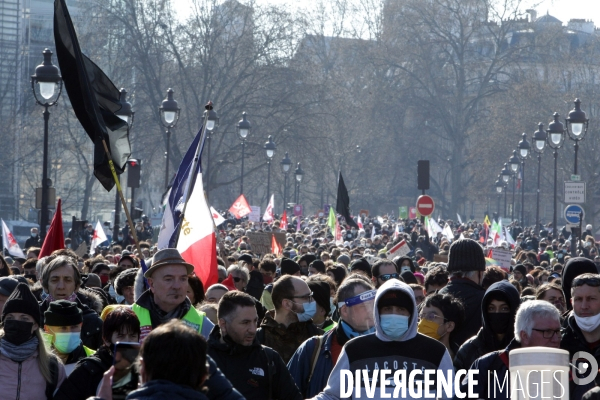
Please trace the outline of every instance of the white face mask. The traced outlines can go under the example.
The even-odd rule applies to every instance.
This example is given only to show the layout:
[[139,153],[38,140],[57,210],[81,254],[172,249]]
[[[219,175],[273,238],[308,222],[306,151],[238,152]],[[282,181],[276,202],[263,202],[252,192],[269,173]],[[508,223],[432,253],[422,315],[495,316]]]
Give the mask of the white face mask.
[[594,316],[586,317],[580,317],[575,314],[575,319],[578,326],[582,331],[587,332],[593,332],[600,324],[600,313]]

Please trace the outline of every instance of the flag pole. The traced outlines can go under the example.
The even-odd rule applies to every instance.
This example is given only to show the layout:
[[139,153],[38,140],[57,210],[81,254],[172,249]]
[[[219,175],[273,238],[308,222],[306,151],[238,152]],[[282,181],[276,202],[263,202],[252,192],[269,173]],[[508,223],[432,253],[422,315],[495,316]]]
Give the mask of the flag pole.
[[107,155],[110,168],[120,198],[127,218],[128,224],[132,233],[137,251],[140,259],[143,259],[143,254],[141,250],[134,225],[128,208],[122,190],[114,165],[112,158],[105,139],[103,137],[102,142],[106,155]]
[[[176,247],[183,225],[186,210],[188,202],[190,195],[190,190],[192,185],[192,181],[196,178],[194,176],[198,163],[199,163],[200,153],[204,139],[206,135],[206,128],[208,117],[208,113],[206,113],[203,122],[202,133],[198,144],[196,150],[193,163],[188,178],[186,185],[186,189],[184,193],[185,197],[182,210],[180,217],[179,230],[178,228],[176,239],[174,243],[175,247]],[[205,106],[205,110],[209,111],[213,109],[213,104],[210,100]],[[213,233],[215,229],[214,220],[213,220]],[[203,192],[204,196],[206,194]]]

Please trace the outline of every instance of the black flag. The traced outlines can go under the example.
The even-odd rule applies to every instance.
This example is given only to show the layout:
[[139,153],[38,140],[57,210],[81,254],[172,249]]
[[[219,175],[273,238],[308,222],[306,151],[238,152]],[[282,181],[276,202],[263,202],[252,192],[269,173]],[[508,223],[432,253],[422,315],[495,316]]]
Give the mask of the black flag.
[[359,228],[355,221],[351,218],[350,213],[350,201],[347,189],[344,183],[344,181],[340,170],[338,182],[338,187],[336,208],[336,212],[345,218],[346,224],[359,229]]
[[57,57],[63,79],[64,85],[77,118],[94,144],[94,174],[106,190],[110,191],[115,184],[110,168],[107,156],[102,143],[104,139],[110,152],[117,174],[121,174],[130,155],[130,145],[128,136],[127,123],[114,114],[122,108],[119,99],[120,94],[118,89],[100,68],[86,56],[82,54],[71,18],[64,0],[55,0],[54,19],[54,33]]

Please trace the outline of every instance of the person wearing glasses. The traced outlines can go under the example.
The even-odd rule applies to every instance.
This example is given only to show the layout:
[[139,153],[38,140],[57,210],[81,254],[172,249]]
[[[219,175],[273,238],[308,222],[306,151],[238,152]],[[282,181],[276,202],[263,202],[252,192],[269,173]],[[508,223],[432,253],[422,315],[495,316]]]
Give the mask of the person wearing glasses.
[[249,273],[247,268],[237,265],[231,265],[227,270],[228,276],[231,276],[234,283],[235,288],[240,291],[244,291],[248,283],[249,277]]
[[[514,330],[514,338],[505,349],[494,351],[484,355],[473,362],[469,370],[478,371],[474,391],[477,399],[511,399],[510,395],[509,354],[512,349],[531,347],[540,347],[559,348],[561,341],[560,337],[561,333],[560,315],[556,307],[546,301],[538,300],[524,302],[517,312]],[[493,376],[494,372],[498,378],[494,387],[488,387],[488,376]],[[463,392],[468,389],[467,382],[465,378],[460,385]],[[496,382],[491,377],[490,384]]]
[[313,298],[313,294],[306,282],[297,276],[284,275],[274,283],[271,293],[274,309],[267,312],[257,332],[257,338],[262,345],[270,347],[278,352],[286,364],[300,345],[308,338],[322,334],[323,330],[314,326],[312,318],[317,310],[317,304]]
[[[466,341],[459,349],[454,359],[454,365],[457,370],[462,369],[466,369],[478,358],[487,353],[503,349],[513,340],[515,315],[520,304],[520,296],[518,290],[510,283],[506,280],[492,284],[486,291],[482,301],[480,310],[483,323],[481,328],[476,335]],[[467,320],[473,316],[466,312]]]
[[381,287],[385,282],[391,279],[395,279],[400,280],[399,268],[394,262],[386,259],[381,259],[374,264],[371,268],[373,282],[377,288]]
[[426,297],[423,303],[419,316],[418,332],[437,340],[444,344],[453,359],[459,347],[453,340],[453,333],[464,321],[465,317],[462,303],[451,295],[432,294]]
[[[600,274],[586,273],[576,277],[572,282],[571,287],[571,298],[572,310],[568,315],[564,325],[565,327],[560,344],[561,349],[568,350],[571,358],[576,353],[582,351],[589,353],[595,358],[597,362],[600,361]],[[570,399],[580,399],[585,392],[595,386],[594,382],[587,385],[572,385]],[[582,378],[588,375],[581,375]]]
[[337,290],[335,300],[340,316],[339,324],[321,336],[315,336],[305,341],[296,351],[288,364],[288,368],[298,387],[305,398],[315,396],[325,388],[329,376],[340,354],[342,348],[346,342],[353,338],[374,332],[373,307],[376,292],[367,278],[359,274],[353,274],[345,280]]

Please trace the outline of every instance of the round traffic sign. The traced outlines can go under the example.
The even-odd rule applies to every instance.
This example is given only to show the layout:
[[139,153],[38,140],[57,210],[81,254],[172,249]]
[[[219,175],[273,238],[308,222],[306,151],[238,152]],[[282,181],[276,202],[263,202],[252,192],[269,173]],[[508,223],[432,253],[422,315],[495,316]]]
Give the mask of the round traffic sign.
[[426,195],[422,195],[417,199],[416,208],[420,215],[425,216],[430,216],[433,212],[435,207],[434,202],[434,201],[430,196]]
[[585,218],[585,213],[583,209],[580,205],[574,204],[572,205],[568,205],[564,210],[564,217],[568,224],[579,224],[580,222],[580,213],[583,219]]

